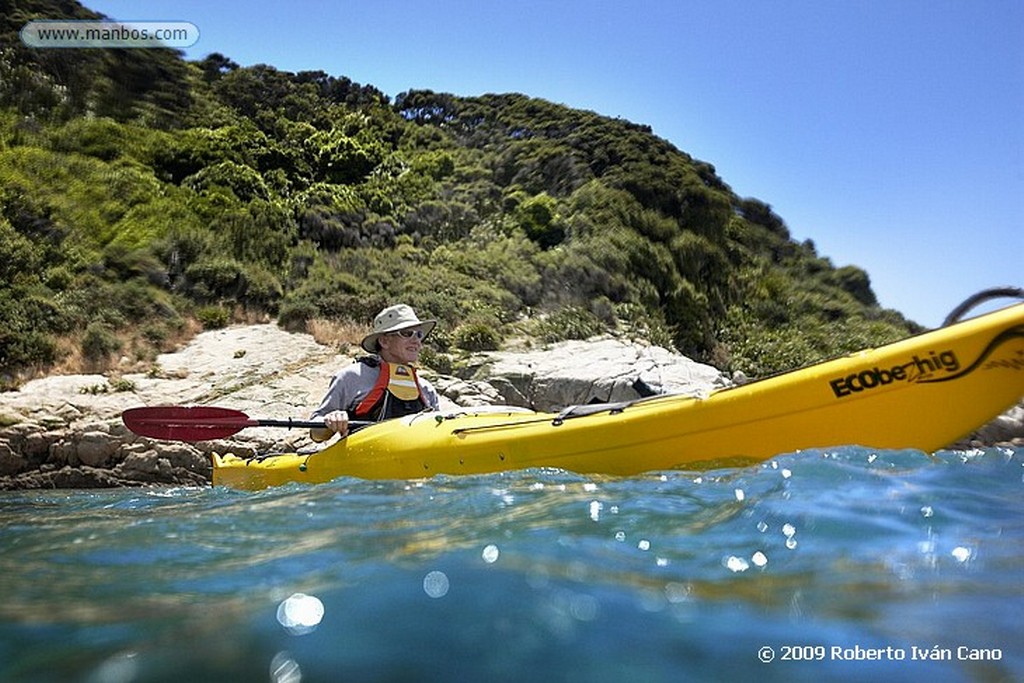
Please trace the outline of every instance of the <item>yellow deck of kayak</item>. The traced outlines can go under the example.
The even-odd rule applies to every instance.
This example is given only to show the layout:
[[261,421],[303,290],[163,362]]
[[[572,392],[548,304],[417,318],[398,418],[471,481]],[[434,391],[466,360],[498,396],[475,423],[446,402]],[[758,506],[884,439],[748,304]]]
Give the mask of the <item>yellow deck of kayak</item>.
[[344,476],[372,479],[402,479],[491,472],[536,467],[553,467],[583,473],[628,475],[657,470],[706,468],[748,463],[807,448],[858,445],[874,448],[912,448],[930,452],[943,448],[993,419],[1024,397],[1024,303],[874,349],[870,349],[735,388],[719,390],[702,399],[670,394],[624,404],[582,407],[583,416],[570,416],[494,407],[475,412],[471,409],[452,413],[426,413],[373,425],[335,442],[316,453],[275,455],[261,460],[214,455],[213,484],[253,490],[294,481],[317,483]]

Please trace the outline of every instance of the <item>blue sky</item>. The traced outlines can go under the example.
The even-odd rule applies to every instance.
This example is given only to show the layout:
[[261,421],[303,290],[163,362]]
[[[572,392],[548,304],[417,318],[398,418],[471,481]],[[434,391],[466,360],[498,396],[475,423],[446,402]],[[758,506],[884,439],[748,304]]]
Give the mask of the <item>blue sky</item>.
[[242,65],[268,64],[287,71],[318,70],[373,85],[392,97],[411,88],[466,94],[517,92],[645,124],[691,156],[711,163],[737,194],[770,203],[798,240],[810,239],[837,266],[854,264],[866,269],[881,303],[927,326],[937,326],[950,309],[975,291],[994,285],[1024,285],[1024,11],[1021,0],[654,0],[650,2],[433,0],[288,1],[85,0],[86,6],[120,20],[188,21],[200,28],[200,42],[185,52],[190,59],[218,51]]

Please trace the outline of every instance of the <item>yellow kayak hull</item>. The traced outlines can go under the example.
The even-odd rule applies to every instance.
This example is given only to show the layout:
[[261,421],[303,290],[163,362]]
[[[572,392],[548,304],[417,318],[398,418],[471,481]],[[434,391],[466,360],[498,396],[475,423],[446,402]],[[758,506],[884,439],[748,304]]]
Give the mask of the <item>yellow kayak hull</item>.
[[957,441],[1010,408],[1024,397],[1024,304],[1020,304],[877,348],[869,349],[738,387],[719,390],[702,399],[670,394],[622,404],[580,407],[578,416],[533,412],[515,408],[465,409],[455,413],[424,413],[367,427],[312,454],[286,454],[257,459],[214,455],[213,484],[254,490],[290,482],[322,483],[343,476],[371,479],[404,479],[446,475],[476,474],[536,467],[553,467],[581,473],[628,475],[657,470],[692,469],[748,464],[802,449],[854,445],[883,449],[909,448],[932,452]]

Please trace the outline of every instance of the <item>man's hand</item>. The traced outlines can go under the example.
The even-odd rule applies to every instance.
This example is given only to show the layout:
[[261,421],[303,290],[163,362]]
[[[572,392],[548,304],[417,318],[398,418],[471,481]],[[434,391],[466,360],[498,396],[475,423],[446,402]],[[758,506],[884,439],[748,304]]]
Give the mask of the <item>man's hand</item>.
[[347,412],[343,410],[337,410],[326,414],[323,418],[325,428],[321,429],[315,428],[310,430],[310,435],[312,439],[319,442],[329,439],[332,435],[336,433],[343,437],[347,436],[349,429],[349,417]]
[[337,433],[344,437],[348,434],[349,428],[349,417],[347,411],[341,410],[333,411],[324,416],[324,420],[325,426],[332,432]]

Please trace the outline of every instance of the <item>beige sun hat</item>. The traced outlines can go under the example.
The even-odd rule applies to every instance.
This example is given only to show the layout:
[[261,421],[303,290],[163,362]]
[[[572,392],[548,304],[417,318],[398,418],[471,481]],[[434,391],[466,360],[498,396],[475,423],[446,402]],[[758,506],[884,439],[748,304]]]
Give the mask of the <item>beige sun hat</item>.
[[433,330],[437,321],[433,319],[420,320],[410,306],[403,304],[398,304],[383,309],[374,319],[371,333],[362,340],[361,347],[369,353],[378,353],[377,342],[380,336],[405,329],[418,327],[422,328],[424,339]]

